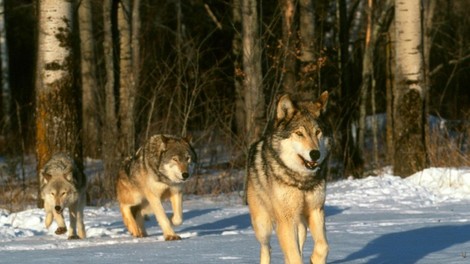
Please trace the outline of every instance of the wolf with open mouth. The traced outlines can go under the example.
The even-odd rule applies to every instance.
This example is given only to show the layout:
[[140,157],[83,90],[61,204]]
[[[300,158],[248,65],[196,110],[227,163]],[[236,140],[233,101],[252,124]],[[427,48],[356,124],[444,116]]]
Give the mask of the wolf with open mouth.
[[326,237],[324,208],[326,181],[324,172],[326,168],[330,145],[329,129],[323,119],[328,99],[328,92],[323,92],[318,99],[311,101],[295,101],[287,94],[280,96],[278,101],[274,118],[270,121],[268,129],[260,140],[252,145],[249,152],[245,188],[246,199],[250,210],[252,225],[256,236],[261,246],[260,257],[260,263],[270,263],[270,236],[275,228],[285,259],[285,263],[302,263],[302,250],[308,227],[313,237],[315,246],[310,258],[310,263],[326,263],[328,251],[328,243]]

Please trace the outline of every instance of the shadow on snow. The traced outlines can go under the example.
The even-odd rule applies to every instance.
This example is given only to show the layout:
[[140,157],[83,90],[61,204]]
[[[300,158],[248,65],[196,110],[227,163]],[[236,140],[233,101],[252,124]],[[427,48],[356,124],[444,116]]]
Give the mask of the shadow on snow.
[[345,263],[356,260],[371,258],[365,263],[395,263],[398,261],[403,264],[410,264],[415,263],[429,254],[443,250],[452,246],[470,241],[470,225],[446,225],[444,226],[438,226],[419,228],[417,229],[383,235],[370,242],[360,250],[351,254],[344,259],[332,262],[330,263]]

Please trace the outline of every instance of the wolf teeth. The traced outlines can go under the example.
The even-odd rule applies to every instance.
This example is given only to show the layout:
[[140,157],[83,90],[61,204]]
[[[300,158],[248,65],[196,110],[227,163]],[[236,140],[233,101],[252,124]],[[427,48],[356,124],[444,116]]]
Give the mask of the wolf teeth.
[[305,159],[300,155],[298,155],[304,163],[304,164],[306,168],[311,170],[315,169],[318,165],[319,164],[315,161],[309,161]]

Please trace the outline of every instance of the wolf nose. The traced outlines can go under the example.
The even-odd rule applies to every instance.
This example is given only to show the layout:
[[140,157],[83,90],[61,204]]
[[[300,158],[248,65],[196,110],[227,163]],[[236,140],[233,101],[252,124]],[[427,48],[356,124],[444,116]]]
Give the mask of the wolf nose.
[[183,175],[182,176],[185,181],[188,177],[189,179],[189,173],[185,172],[181,174]]
[[320,151],[316,150],[311,150],[309,154],[311,159],[313,160],[311,161],[315,161],[319,159],[320,157]]
[[58,205],[54,207],[55,210],[59,212],[61,211],[61,206],[58,206]]

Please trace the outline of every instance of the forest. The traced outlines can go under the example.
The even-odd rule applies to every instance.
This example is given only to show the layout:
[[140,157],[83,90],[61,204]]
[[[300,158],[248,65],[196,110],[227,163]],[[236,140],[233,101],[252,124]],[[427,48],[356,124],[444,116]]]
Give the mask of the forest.
[[467,12],[470,2],[458,0],[317,0],[282,0],[274,1],[252,0],[79,0],[73,1],[37,0],[2,0],[0,4],[0,57],[1,61],[0,128],[0,156],[4,165],[0,171],[3,192],[19,189],[21,194],[0,197],[0,205],[19,200],[27,202],[33,200],[37,187],[37,177],[26,178],[28,164],[34,163],[36,172],[56,151],[70,152],[82,167],[91,160],[102,162],[98,178],[93,179],[92,199],[110,199],[114,197],[114,180],[121,161],[135,151],[145,139],[158,132],[191,137],[199,158],[198,175],[217,169],[223,171],[214,188],[194,188],[191,192],[226,192],[240,190],[240,180],[233,180],[232,174],[243,170],[249,145],[263,134],[279,94],[286,92],[299,99],[312,100],[326,90],[330,94],[327,115],[335,139],[330,161],[328,180],[373,175],[378,168],[391,166],[395,174],[404,177],[429,167],[468,166],[470,126],[470,74],[470,18]]

